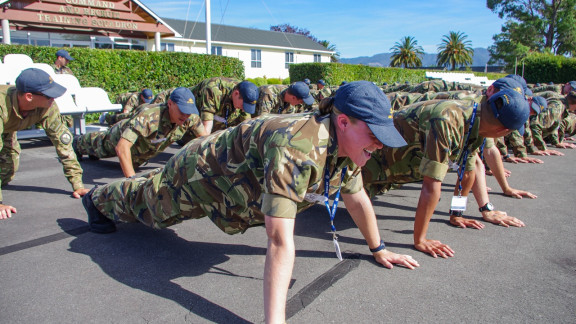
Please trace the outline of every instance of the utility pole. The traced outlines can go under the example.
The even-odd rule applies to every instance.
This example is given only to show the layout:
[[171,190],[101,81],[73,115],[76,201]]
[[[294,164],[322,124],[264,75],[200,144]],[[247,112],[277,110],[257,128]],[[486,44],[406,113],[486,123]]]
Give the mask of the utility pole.
[[211,53],[211,21],[210,4],[210,0],[205,0],[206,8],[206,54],[210,55]]

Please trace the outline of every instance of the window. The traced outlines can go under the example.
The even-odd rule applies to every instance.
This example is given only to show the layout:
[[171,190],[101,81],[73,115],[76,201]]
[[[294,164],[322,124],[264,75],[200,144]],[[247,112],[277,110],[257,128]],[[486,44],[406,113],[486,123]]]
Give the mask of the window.
[[174,47],[174,43],[161,43],[160,51],[166,51],[171,52],[175,51]]
[[314,62],[321,62],[321,55],[319,54],[314,54]]
[[293,64],[294,62],[294,53],[292,52],[285,52],[285,68],[288,69],[290,64]]
[[251,67],[256,68],[260,68],[262,67],[261,58],[261,50],[253,49],[251,49]]
[[220,46],[212,46],[211,49],[211,54],[213,55],[222,56],[222,47]]

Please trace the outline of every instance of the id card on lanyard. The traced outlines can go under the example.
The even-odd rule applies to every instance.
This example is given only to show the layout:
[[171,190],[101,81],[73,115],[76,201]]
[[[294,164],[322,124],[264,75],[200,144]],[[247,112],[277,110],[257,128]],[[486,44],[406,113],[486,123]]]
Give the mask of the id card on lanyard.
[[333,241],[337,258],[341,261],[343,260],[341,252],[338,241],[338,238],[336,233],[336,229],[334,225],[334,220],[340,195],[341,187],[344,178],[347,170],[347,166],[343,168],[341,173],[340,182],[338,186],[338,189],[335,195],[333,204],[330,207],[329,196],[330,180],[330,176],[328,168],[328,165],[326,165],[325,170],[325,185],[324,192],[325,200],[325,205],[328,211],[330,218],[330,223],[333,236]]
[[468,157],[469,153],[468,140],[469,142],[471,132],[475,121],[477,110],[478,103],[474,103],[474,108],[470,120],[469,130],[464,143],[464,149],[461,156],[459,166],[458,172],[459,188],[459,192],[457,196],[456,195],[452,197],[451,206],[451,210],[458,211],[465,211],[467,203],[467,196],[462,197],[462,182],[464,171]]

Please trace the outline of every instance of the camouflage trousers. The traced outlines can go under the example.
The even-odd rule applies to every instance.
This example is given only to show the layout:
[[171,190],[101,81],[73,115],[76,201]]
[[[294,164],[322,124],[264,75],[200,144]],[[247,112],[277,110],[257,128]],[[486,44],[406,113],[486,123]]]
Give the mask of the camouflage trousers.
[[[21,150],[21,148],[17,139],[17,135],[16,131],[11,133],[3,133],[2,136],[3,146],[0,152],[0,175],[1,185],[3,186],[9,183],[13,178],[15,174],[19,167],[19,157]],[[1,192],[0,194],[0,200],[2,200]]]
[[372,157],[368,161],[362,168],[362,176],[364,184],[364,188],[371,199],[376,195],[385,193],[390,190],[401,186],[401,184],[423,181],[423,178],[419,169],[421,157],[419,157],[418,150],[408,150],[402,153],[402,159],[395,161],[392,158],[393,154],[400,154],[393,149],[387,149],[385,150],[378,150],[372,153]]
[[[164,174],[163,169],[159,168],[151,171],[139,177],[120,180],[111,183],[107,185],[97,187],[92,193],[92,199],[97,209],[108,218],[114,220],[128,223],[139,222],[156,229],[162,229],[179,223],[184,220],[192,218],[183,216],[178,206],[176,199],[173,195],[158,193],[163,191],[162,186]],[[200,215],[196,218],[202,218],[205,215]]]
[[104,158],[113,157],[117,156],[116,152],[115,147],[117,143],[109,138],[108,132],[104,131],[105,132],[94,132],[88,133],[78,137],[75,148],[80,154],[85,155],[91,155],[100,158]]

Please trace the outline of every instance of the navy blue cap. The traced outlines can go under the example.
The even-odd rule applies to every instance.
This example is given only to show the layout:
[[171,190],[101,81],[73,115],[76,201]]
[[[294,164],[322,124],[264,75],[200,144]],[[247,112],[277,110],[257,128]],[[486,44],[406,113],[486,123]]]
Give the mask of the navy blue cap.
[[541,85],[540,83],[537,83],[533,86],[538,87],[542,86]]
[[70,61],[74,60],[74,58],[72,58],[68,52],[69,51],[63,50],[65,49],[61,49],[57,51],[56,54],[57,57],[63,57]]
[[[517,91],[509,89],[503,89],[491,96],[488,101],[494,115],[507,129],[520,130],[528,119],[530,114],[530,109],[528,106],[528,102],[523,95],[519,94]],[[498,110],[496,103],[498,99],[502,100],[503,105]],[[522,129],[521,133],[523,133]]]
[[189,88],[183,87],[178,87],[172,91],[169,99],[176,103],[180,111],[184,114],[194,114],[199,115],[199,112],[195,104],[195,98],[193,94]]
[[33,68],[29,68],[22,71],[16,80],[16,86],[17,90],[23,93],[40,93],[51,98],[57,98],[61,96],[66,92],[66,88],[54,81],[50,75],[41,69]]
[[306,78],[302,81],[308,85],[310,85],[311,82],[310,79]]
[[342,81],[340,85],[341,86],[342,86],[348,83],[347,81]]
[[388,147],[398,147],[405,146],[407,143],[394,126],[393,117],[390,103],[384,92],[371,82],[365,81],[354,81],[339,87],[334,98],[334,104],[338,110],[349,116],[365,122],[378,140]]
[[143,89],[141,93],[140,94],[142,97],[144,102],[146,103],[150,103],[153,99],[154,98],[153,93],[150,89]]
[[547,102],[545,98],[540,96],[533,96],[532,99],[530,107],[538,114],[547,108]]
[[572,89],[572,90],[576,90],[576,81],[572,81],[568,82],[568,83]]
[[548,85],[554,85],[554,82],[550,81],[549,83],[548,81]]
[[238,84],[238,89],[242,97],[243,101],[243,110],[250,114],[255,114],[256,104],[259,97],[259,88],[253,83],[249,81],[243,81]]
[[515,74],[510,74],[505,77],[510,78],[511,78],[518,82],[522,87],[522,88],[526,93],[526,89],[528,89],[527,84],[525,80],[522,76]]
[[519,82],[514,79],[510,77],[505,77],[497,80],[492,83],[492,85],[500,90],[504,90],[506,89],[515,91],[522,95],[525,95],[524,90],[522,86]]
[[314,99],[310,94],[310,90],[308,86],[303,82],[299,81],[294,83],[287,89],[291,92],[290,93],[297,97],[298,99],[302,99],[307,105],[311,105],[314,103]]
[[317,84],[321,84],[321,85],[325,86],[325,81],[321,79],[317,81]]

